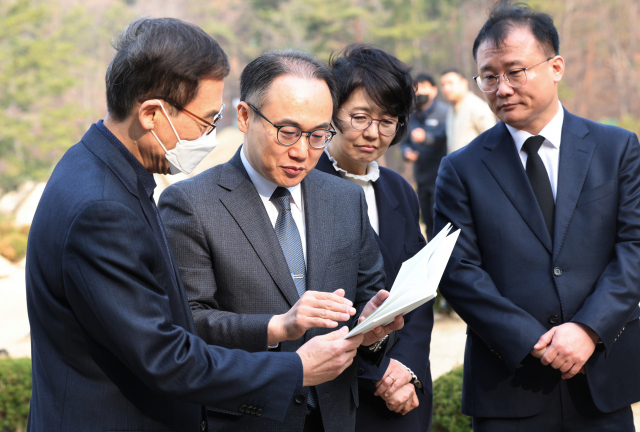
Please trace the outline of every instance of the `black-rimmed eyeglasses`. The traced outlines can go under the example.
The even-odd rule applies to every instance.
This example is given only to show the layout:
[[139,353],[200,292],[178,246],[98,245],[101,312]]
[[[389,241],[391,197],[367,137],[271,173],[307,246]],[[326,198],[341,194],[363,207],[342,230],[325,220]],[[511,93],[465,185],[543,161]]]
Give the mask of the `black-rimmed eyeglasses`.
[[297,127],[292,125],[283,125],[279,126],[274,124],[268,119],[255,107],[252,104],[246,103],[251,108],[261,117],[277,129],[277,139],[279,143],[286,146],[290,146],[296,143],[304,133],[308,138],[308,143],[312,148],[321,149],[327,146],[337,132],[332,130],[324,129],[319,129],[312,131],[304,131]]
[[341,108],[346,113],[351,117],[351,126],[356,130],[365,130],[375,121],[379,122],[378,126],[378,130],[381,135],[389,137],[395,135],[399,127],[403,124],[393,119],[376,119],[365,113],[351,113]]
[[555,55],[543,61],[531,66],[524,68],[516,68],[508,70],[501,75],[492,75],[488,74],[484,75],[480,75],[473,77],[480,90],[487,93],[498,90],[500,77],[502,76],[505,82],[512,87],[516,88],[524,86],[527,82],[527,78],[526,71],[534,67],[549,61],[555,57]]

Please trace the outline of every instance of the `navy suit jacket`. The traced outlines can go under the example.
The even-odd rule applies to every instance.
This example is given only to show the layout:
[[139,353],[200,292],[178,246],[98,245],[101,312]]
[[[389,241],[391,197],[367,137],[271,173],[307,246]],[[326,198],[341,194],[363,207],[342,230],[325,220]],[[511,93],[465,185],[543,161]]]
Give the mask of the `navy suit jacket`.
[[[379,368],[359,360],[358,371],[360,387],[371,392],[376,391],[373,383],[383,377],[392,357],[412,370],[423,383],[423,389],[418,391],[421,406],[404,416],[389,411],[381,397],[367,398],[361,396],[361,405],[370,401],[376,405],[376,409],[380,414],[391,416],[406,423],[394,423],[396,427],[404,426],[411,428],[417,425],[424,430],[428,429],[431,419],[432,405],[432,384],[429,359],[430,341],[434,321],[433,312],[433,301],[432,301],[406,315],[404,328],[397,333],[397,338],[394,344],[387,352]],[[375,237],[383,257],[386,280],[386,289],[390,291],[403,262],[412,257],[427,244],[419,228],[419,206],[416,194],[409,184],[398,173],[380,166],[380,176],[373,184],[375,192],[379,223],[379,233]],[[320,171],[339,176],[327,155],[323,153],[316,167]],[[367,424],[367,428],[373,430],[384,430],[388,427],[378,418],[373,418]],[[358,427],[360,427],[362,417],[358,415]]]
[[586,377],[596,406],[602,411],[610,412],[640,400],[640,329],[638,304],[640,300],[640,147],[636,135],[625,130],[588,121],[565,111],[560,150],[554,238],[549,233],[511,136],[502,121],[465,147],[443,159],[436,184],[435,225],[436,232],[449,222],[462,230],[440,286],[441,292],[469,326],[465,355],[462,412],[468,415],[488,417],[521,417],[534,415],[544,410],[550,400],[549,393],[559,384],[560,372],[544,365],[528,353],[540,336],[556,325],[568,322],[583,323],[595,331],[602,340],[605,349],[596,351],[586,364]]
[[190,310],[176,266],[172,267],[153,206],[133,168],[118,149],[93,125],[80,142],[69,150],[55,168],[38,206],[29,236],[26,273],[28,310],[31,328],[33,372],[33,391],[28,423],[28,431],[135,431],[150,430],[195,431],[206,430],[201,404],[235,412],[244,404],[261,409],[262,418],[282,421],[301,374],[302,363],[296,353],[249,353],[210,346],[196,335]]

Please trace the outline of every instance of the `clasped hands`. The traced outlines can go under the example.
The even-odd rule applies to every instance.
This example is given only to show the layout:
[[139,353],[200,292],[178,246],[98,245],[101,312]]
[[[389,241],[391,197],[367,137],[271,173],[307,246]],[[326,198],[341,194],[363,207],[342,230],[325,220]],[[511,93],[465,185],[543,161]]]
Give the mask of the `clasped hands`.
[[584,324],[570,322],[552,328],[547,333],[543,334],[535,345],[530,353],[535,357],[541,359],[542,365],[549,365],[555,369],[560,370],[563,379],[570,379],[578,373],[585,373],[584,365],[594,352],[596,344],[599,338],[597,334],[590,328]]
[[375,396],[380,396],[386,403],[387,408],[392,411],[404,415],[420,405],[417,396],[415,386],[411,383],[412,377],[411,373],[401,364],[392,358],[382,379],[375,383],[376,389]]
[[[313,386],[334,379],[351,364],[359,346],[368,346],[380,340],[393,331],[401,329],[404,324],[403,316],[399,315],[389,324],[383,327],[379,326],[368,332],[348,339],[341,339],[349,332],[346,326],[331,333],[313,338],[297,350],[303,365],[303,386]],[[268,344],[272,345],[287,340],[296,340],[303,336],[307,330],[317,327],[324,328],[337,328],[339,321],[348,321],[356,312],[352,302],[344,297],[345,292],[342,288],[331,293],[307,291],[289,311],[283,314],[273,316],[268,325]],[[386,290],[380,290],[365,306],[359,319],[359,323],[379,307],[390,295]]]

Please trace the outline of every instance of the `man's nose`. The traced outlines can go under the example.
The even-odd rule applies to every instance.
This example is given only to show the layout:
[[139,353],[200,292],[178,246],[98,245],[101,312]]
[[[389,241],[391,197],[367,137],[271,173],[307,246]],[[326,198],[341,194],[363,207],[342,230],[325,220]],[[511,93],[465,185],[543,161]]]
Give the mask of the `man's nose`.
[[299,140],[295,143],[289,147],[289,154],[291,158],[298,160],[304,160],[308,157],[309,151],[309,141],[310,137],[306,134],[302,134]]
[[514,88],[506,82],[506,80],[503,75],[500,75],[498,83],[498,87],[496,91],[496,95],[499,97],[505,97],[510,95],[514,93]]

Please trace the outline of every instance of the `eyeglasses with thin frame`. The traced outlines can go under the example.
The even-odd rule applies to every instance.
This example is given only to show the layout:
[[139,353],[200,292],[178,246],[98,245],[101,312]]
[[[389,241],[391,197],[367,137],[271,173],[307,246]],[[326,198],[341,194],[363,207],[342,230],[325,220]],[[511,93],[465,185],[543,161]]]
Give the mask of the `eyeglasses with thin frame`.
[[512,87],[516,88],[524,86],[527,82],[527,78],[526,71],[534,67],[549,61],[557,56],[553,56],[545,60],[525,68],[514,68],[508,70],[502,74],[494,75],[486,74],[488,75],[480,75],[473,77],[480,90],[486,93],[494,92],[498,89],[500,77],[502,76],[505,82]]
[[255,107],[251,103],[246,104],[251,108],[261,117],[277,129],[277,139],[279,143],[285,146],[290,146],[296,143],[304,133],[306,134],[308,143],[313,149],[321,149],[326,147],[335,135],[337,132],[333,130],[325,129],[319,129],[312,131],[304,131],[297,127],[292,125],[276,125],[268,119]]
[[202,118],[183,107],[180,106],[161,97],[155,98],[164,100],[172,105],[177,109],[191,116],[200,122],[204,123],[207,128],[201,136],[205,136],[211,134],[216,128],[219,121],[223,118],[222,114],[225,108],[225,104],[222,104],[220,111],[215,115],[212,122]]
[[351,117],[351,126],[356,130],[366,130],[374,121],[378,121],[378,130],[380,134],[387,137],[395,135],[397,131],[403,124],[393,119],[376,119],[365,113],[351,113],[341,108],[346,113]]

